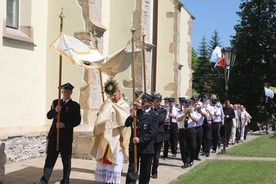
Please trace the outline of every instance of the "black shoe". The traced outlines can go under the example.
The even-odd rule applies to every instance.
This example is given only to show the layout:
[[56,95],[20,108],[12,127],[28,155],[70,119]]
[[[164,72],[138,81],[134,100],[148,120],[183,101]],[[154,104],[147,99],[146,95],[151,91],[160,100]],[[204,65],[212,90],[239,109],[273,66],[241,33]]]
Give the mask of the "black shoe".
[[206,153],[206,157],[209,157],[209,153]]
[[202,152],[201,155],[202,156],[206,155],[206,153],[204,152]]
[[[45,181],[41,180],[40,181],[38,184],[47,184]],[[1,184],[1,181],[0,183]]]
[[182,168],[185,169],[183,168],[188,168],[190,166],[186,163],[185,162],[183,166],[180,167]]
[[197,156],[194,160],[200,161],[202,160],[198,157]]
[[212,153],[216,153],[216,150],[212,150]]
[[152,178],[156,179],[157,178],[157,174],[153,174],[155,175],[152,175]]
[[194,163],[195,162],[191,162],[190,161],[189,166],[192,166]]
[[163,159],[168,158],[168,156],[163,155],[162,157]]
[[70,184],[69,179],[65,178],[67,179],[62,179],[60,183],[61,184]]

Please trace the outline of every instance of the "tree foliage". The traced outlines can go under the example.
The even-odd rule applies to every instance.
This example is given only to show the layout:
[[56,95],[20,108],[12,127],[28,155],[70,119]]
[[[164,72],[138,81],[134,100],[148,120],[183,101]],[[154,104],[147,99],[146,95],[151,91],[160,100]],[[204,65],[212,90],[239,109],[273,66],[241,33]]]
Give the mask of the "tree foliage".
[[211,64],[209,61],[209,57],[210,55],[208,51],[208,47],[205,36],[204,35],[200,44],[200,49],[199,47],[197,62],[193,70],[194,70],[193,77],[193,88],[198,94],[206,93],[210,92],[211,88],[210,87],[210,73],[212,65]]
[[213,53],[211,52],[216,48],[214,47],[218,46],[222,47],[220,40],[219,34],[217,30],[216,29],[213,33],[213,36],[212,34],[211,39],[209,43],[208,48],[209,53]]
[[[218,95],[220,97],[224,99],[225,91],[225,72],[223,68],[221,67],[214,67],[215,63],[210,64],[212,65],[211,71],[212,83],[211,88],[212,86],[212,90],[211,92]],[[210,56],[211,58],[211,53],[212,53],[216,46],[218,46],[222,47],[220,40],[219,33],[215,30],[213,33],[212,37],[211,35],[211,39],[209,42],[208,48]]]
[[231,41],[232,45],[238,52],[235,65],[231,71],[230,76],[229,93],[231,96],[233,101],[243,103],[252,115],[258,116],[259,112],[257,107],[261,105],[265,102],[264,93],[264,83],[267,82],[274,86],[276,85],[276,36],[276,0],[243,0],[240,6],[240,12],[236,13],[240,16],[240,22],[235,27],[236,34]]
[[[240,4],[238,15],[240,19],[237,25],[234,26],[236,33],[232,38],[231,43],[231,47],[238,51],[234,67],[231,68],[230,73],[228,97],[232,103],[240,103],[244,105],[253,117],[253,121],[257,121],[261,118],[260,106],[265,106],[267,114],[275,116],[276,110],[276,94],[274,99],[266,99],[264,93],[264,84],[267,83],[275,87],[276,85],[276,0],[242,0]],[[198,94],[207,93],[217,93],[223,100],[225,92],[224,88],[225,84],[224,72],[222,67],[218,67],[214,68],[212,63],[209,62],[210,55],[214,48],[218,45],[222,47],[219,40],[218,32],[215,30],[208,45],[205,36],[203,37],[199,47],[198,54],[197,63],[195,66],[193,76],[193,88]]]
[[193,47],[192,52],[192,67],[191,65],[192,69],[192,70],[196,70],[196,68],[197,68],[199,64],[198,61],[198,57],[196,52]]
[[194,70],[193,77],[193,90],[202,95],[203,94],[208,94],[215,93],[221,95],[224,93],[224,71],[222,67],[218,67],[214,68],[214,63],[210,63],[210,58],[211,54],[215,47],[220,45],[219,37],[217,31],[214,31],[213,35],[209,44],[207,43],[206,38],[204,35],[203,37],[199,47],[198,53],[197,64],[195,68],[192,69]]

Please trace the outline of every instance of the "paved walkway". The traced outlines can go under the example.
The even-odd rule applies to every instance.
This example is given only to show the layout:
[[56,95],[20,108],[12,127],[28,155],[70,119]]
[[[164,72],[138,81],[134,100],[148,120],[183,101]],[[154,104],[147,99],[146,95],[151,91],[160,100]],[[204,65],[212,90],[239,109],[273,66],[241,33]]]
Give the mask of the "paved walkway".
[[[6,180],[5,184],[37,184],[42,174],[45,157],[41,157],[43,158],[38,158],[10,164],[6,164]],[[160,159],[160,165],[158,171],[159,171],[157,179],[151,179],[150,182],[152,184],[161,184],[170,183],[178,177],[188,172],[195,166],[207,160],[216,159],[231,159],[235,160],[242,159],[239,157],[233,157],[226,155],[216,154],[212,153],[209,157],[201,157],[202,161],[195,161],[194,166],[184,169],[180,168],[183,164],[180,158],[180,154],[177,154],[176,158],[169,157],[167,160]],[[99,183],[94,180],[95,166],[96,162],[92,160],[72,159],[71,184],[95,184]],[[62,175],[62,166],[60,157],[57,162],[50,181],[49,184],[58,184]],[[121,183],[125,183],[127,168],[128,166],[126,162],[124,165],[121,181]],[[269,159],[267,158],[252,158],[242,157],[245,161],[248,159],[253,160],[255,159],[262,160]],[[253,139],[258,136],[248,136],[248,141]],[[269,158],[271,160],[271,159],[276,161],[276,158]]]

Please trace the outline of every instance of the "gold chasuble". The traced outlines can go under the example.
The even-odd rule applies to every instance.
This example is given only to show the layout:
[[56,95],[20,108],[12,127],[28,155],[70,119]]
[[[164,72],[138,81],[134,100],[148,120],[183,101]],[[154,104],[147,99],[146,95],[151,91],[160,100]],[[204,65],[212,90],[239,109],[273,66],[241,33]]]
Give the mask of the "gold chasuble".
[[116,165],[119,157],[119,151],[123,149],[124,156],[124,160],[128,160],[128,148],[130,137],[131,131],[130,127],[125,127],[125,121],[130,114],[130,109],[128,104],[121,99],[117,103],[113,103],[110,99],[107,99],[102,105],[100,109],[97,117],[95,121],[94,126],[92,141],[92,148],[91,153],[94,158],[98,161],[103,163],[108,164]]

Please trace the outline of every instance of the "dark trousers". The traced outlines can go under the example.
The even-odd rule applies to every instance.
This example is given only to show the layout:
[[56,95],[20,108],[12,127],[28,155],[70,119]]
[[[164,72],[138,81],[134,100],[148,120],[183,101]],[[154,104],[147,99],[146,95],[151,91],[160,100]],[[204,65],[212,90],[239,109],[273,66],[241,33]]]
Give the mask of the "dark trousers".
[[[148,184],[150,180],[150,176],[151,166],[153,158],[153,154],[139,154],[138,152],[137,157],[137,171],[139,170],[139,158],[140,160],[140,167],[139,184]],[[127,175],[126,180],[126,184],[135,184],[138,178],[138,173],[139,172],[135,172],[134,158],[134,153],[135,152],[131,151],[129,153],[129,163]]]
[[249,129],[248,125],[245,125],[244,134],[244,140],[246,140],[248,131],[249,131]]
[[151,171],[152,175],[154,175],[158,173],[157,168],[158,170],[159,160],[160,154],[162,143],[163,142],[157,142],[159,143],[155,143],[154,146],[155,153],[153,158],[152,173]]
[[48,142],[47,150],[47,154],[44,167],[43,175],[41,178],[41,183],[45,183],[47,184],[51,175],[55,164],[59,154],[60,152],[63,166],[63,178],[61,182],[62,183],[69,183],[69,179],[71,170],[71,163],[72,147],[72,143],[70,142],[61,142],[59,147],[59,151],[56,150],[56,141],[50,140]]
[[193,163],[195,153],[196,145],[196,132],[195,128],[190,128],[188,129],[179,129],[179,142],[180,146],[181,158],[184,164],[190,164],[192,161]]
[[237,127],[236,130],[236,142],[238,143],[240,140],[240,135],[241,137],[240,133],[241,135],[241,131],[240,127]]
[[195,158],[198,158],[199,157],[199,153],[201,148],[203,136],[203,130],[202,126],[197,127],[195,128],[196,130],[196,145],[195,154]]
[[226,144],[227,146],[230,140],[231,133],[233,125],[233,123],[231,122],[227,124],[226,129]]
[[172,154],[176,154],[177,152],[178,136],[178,127],[177,123],[171,123],[170,128],[170,138],[171,150]]
[[233,126],[232,122],[224,122],[224,126],[221,126],[221,130],[220,132],[222,143],[226,145],[227,147],[230,139],[230,138],[232,127]]
[[212,144],[212,124],[208,124],[207,122],[203,124],[203,137],[202,148],[204,153],[210,153],[210,148]]
[[216,150],[219,143],[220,145],[220,130],[221,122],[213,122],[212,127],[212,136],[213,150],[217,151]]
[[164,129],[165,137],[164,144],[163,157],[168,157],[168,150],[171,145],[170,144],[170,125],[164,125]]

